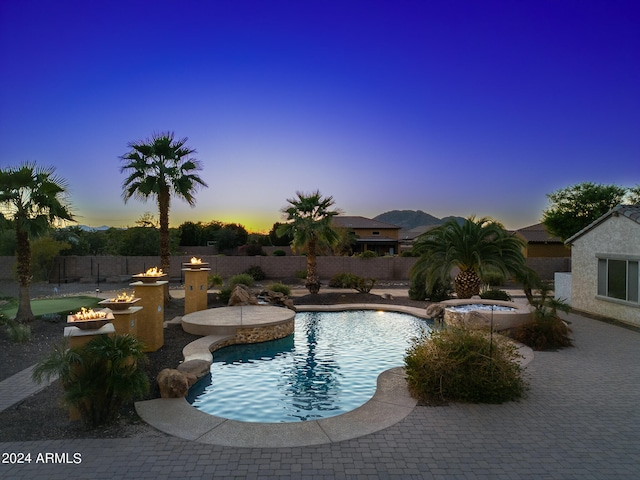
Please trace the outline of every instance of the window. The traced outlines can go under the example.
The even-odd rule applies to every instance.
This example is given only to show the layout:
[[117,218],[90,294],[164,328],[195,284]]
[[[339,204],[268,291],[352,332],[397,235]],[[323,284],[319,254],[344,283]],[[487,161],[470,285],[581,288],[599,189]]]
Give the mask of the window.
[[380,232],[378,231],[372,231],[372,235],[376,236],[380,235]]
[[598,295],[635,303],[639,303],[639,262],[636,260],[632,260],[608,258],[598,258]]

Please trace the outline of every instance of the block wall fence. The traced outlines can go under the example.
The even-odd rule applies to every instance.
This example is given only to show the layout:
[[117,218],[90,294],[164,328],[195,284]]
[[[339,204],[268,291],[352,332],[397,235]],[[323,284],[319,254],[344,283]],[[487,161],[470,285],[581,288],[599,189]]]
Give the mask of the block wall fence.
[[[149,268],[159,266],[159,256],[58,256],[55,260],[49,276],[50,283],[67,283],[78,282],[95,283],[99,277],[99,282],[125,282],[130,280],[131,275],[143,272]],[[340,256],[318,256],[318,269],[321,279],[328,279],[338,273],[351,273],[359,276],[384,280],[408,281],[410,269],[417,259],[412,257],[392,257],[364,258]],[[268,279],[282,279],[295,277],[297,272],[306,269],[306,256],[212,256],[202,255],[202,260],[209,263],[212,274],[219,274],[225,279],[233,275],[242,273],[252,266],[261,266]],[[528,258],[527,263],[545,279],[553,280],[554,272],[563,272],[570,271],[570,262],[568,258]],[[190,261],[192,255],[174,256],[171,263],[170,278],[172,282],[179,281],[183,279],[182,264]],[[15,257],[0,256],[0,280],[14,280],[15,265]]]

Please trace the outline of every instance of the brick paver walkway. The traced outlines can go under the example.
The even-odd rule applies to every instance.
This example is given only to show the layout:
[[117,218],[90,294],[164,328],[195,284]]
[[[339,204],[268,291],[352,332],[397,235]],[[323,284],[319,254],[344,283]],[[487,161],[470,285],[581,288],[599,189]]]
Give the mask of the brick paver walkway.
[[[445,407],[417,407],[405,420],[380,432],[348,441],[313,447],[248,449],[211,446],[159,435],[144,438],[0,443],[1,460],[5,460],[8,452],[31,454],[32,463],[19,465],[0,463],[0,479],[61,479],[180,478],[184,479],[217,478],[375,479],[380,478],[415,479],[570,479],[591,480],[640,478],[640,333],[593,320],[571,315],[577,347],[555,352],[538,352],[527,368],[531,391],[524,401],[499,405],[453,405]],[[47,454],[59,454],[57,463],[44,463]],[[65,460],[74,461],[73,453],[79,453],[79,463],[58,463]]]

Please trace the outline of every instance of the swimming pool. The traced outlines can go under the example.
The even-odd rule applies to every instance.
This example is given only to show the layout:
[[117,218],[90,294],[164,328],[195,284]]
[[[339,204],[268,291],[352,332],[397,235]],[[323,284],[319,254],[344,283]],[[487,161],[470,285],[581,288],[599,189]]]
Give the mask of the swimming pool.
[[361,310],[344,312],[299,312],[295,318],[295,333],[282,339],[258,344],[229,346],[215,352],[210,375],[193,386],[187,399],[195,407],[207,413],[225,418],[249,422],[296,422],[330,417],[353,410],[368,401],[375,393],[377,377],[382,371],[403,365],[405,352],[412,339],[431,328],[430,322],[403,313]]

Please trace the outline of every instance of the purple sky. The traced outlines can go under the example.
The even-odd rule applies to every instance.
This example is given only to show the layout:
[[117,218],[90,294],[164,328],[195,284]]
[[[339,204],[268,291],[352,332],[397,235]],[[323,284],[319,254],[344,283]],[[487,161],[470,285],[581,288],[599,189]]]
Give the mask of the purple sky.
[[172,227],[186,221],[240,222],[251,230],[269,229],[296,190],[332,195],[345,214],[371,217],[392,209],[421,209],[434,215],[491,216],[513,229],[537,223],[547,203],[546,193],[583,181],[631,186],[640,183],[640,7],[637,1],[546,0],[516,1],[119,1],[101,2],[81,1],[5,0],[0,6],[0,167],[31,161],[52,166],[68,181],[72,204],[80,224],[130,226],[145,212],[158,213],[154,202],[123,201],[119,157],[128,151],[127,144],[167,130],[186,138],[204,165],[201,175],[210,188],[198,191],[196,208],[174,199],[171,214]]

